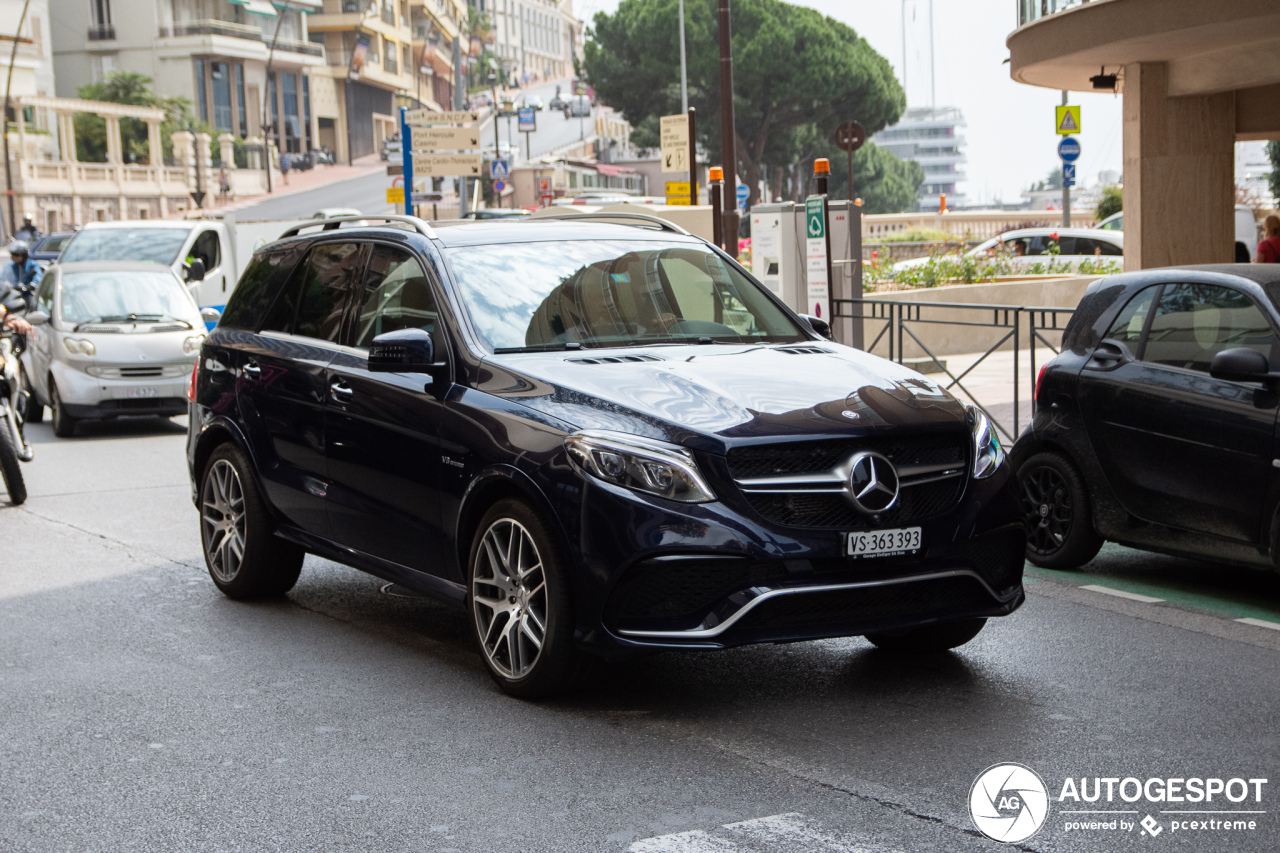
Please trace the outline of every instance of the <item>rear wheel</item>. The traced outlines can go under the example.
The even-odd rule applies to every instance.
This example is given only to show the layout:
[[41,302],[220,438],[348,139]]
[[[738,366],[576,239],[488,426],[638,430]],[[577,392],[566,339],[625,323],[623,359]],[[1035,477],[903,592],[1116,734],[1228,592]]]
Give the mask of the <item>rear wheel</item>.
[[214,451],[205,467],[200,489],[201,537],[207,567],[215,584],[224,594],[236,599],[250,599],[283,595],[297,583],[304,557],[303,549],[275,537],[272,523],[258,489],[248,460],[235,445],[226,442]]
[[1074,569],[1090,562],[1104,544],[1093,528],[1090,502],[1083,479],[1070,461],[1057,452],[1043,452],[1030,457],[1018,469],[1018,482],[1024,506],[1028,538],[1026,554],[1028,560],[1036,566],[1054,569]]
[[56,385],[51,378],[49,383],[51,418],[54,434],[59,437],[72,437],[79,421],[67,413]]
[[473,631],[490,674],[505,693],[525,699],[543,698],[566,691],[575,683],[583,671],[584,657],[574,644],[571,605],[565,561],[556,541],[541,517],[522,501],[508,499],[497,502],[482,518],[473,541],[469,559],[468,603]]
[[25,484],[21,471],[19,457],[10,437],[10,431],[5,423],[0,423],[0,472],[11,503],[15,505],[19,505],[25,502],[27,495]]
[[934,624],[895,631],[879,632],[866,635],[866,639],[883,650],[906,653],[923,653],[944,651],[963,645],[973,639],[982,630],[987,620],[983,618],[974,618]]

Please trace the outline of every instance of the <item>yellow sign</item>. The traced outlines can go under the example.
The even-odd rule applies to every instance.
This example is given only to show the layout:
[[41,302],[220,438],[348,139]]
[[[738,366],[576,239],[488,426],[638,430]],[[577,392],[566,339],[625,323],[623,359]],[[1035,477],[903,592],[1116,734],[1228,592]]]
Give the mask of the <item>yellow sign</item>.
[[686,181],[682,182],[668,181],[665,184],[665,194],[668,205],[687,205],[691,204],[690,182]]
[[404,188],[402,187],[391,187],[386,189],[386,199],[388,204],[403,204],[405,201]]
[[1081,132],[1081,114],[1079,106],[1061,105],[1055,107],[1055,128],[1057,134],[1064,135],[1077,134]]

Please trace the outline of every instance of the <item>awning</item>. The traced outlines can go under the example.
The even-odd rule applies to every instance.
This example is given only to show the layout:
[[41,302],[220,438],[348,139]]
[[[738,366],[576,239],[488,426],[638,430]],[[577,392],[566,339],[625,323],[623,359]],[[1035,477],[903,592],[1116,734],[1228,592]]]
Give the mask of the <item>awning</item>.
[[595,168],[599,174],[606,176],[619,176],[625,174],[634,173],[636,169],[625,167],[621,167],[604,164],[596,164]]
[[277,13],[269,0],[231,0],[231,2],[236,3],[244,7],[250,13],[266,16],[275,17]]
[[230,1],[242,6],[250,13],[272,17],[276,17],[276,6],[286,9],[295,9],[305,14],[314,13],[322,9],[322,0],[232,0]]

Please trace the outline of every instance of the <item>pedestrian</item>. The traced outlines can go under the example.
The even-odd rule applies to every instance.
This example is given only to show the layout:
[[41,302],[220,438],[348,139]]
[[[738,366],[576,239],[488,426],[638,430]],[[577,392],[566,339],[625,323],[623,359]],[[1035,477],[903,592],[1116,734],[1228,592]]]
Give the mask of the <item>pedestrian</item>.
[[26,242],[31,242],[40,237],[42,233],[34,224],[30,215],[24,215],[23,220],[23,224],[14,235],[15,239]]
[[279,162],[283,185],[288,185],[288,174],[291,167],[290,159],[288,154],[281,153]]
[[1264,221],[1264,239],[1258,243],[1255,263],[1280,263],[1280,216],[1273,214],[1267,216]]
[[220,198],[221,202],[225,204],[229,201],[230,195],[230,184],[227,170],[224,165],[219,172]]

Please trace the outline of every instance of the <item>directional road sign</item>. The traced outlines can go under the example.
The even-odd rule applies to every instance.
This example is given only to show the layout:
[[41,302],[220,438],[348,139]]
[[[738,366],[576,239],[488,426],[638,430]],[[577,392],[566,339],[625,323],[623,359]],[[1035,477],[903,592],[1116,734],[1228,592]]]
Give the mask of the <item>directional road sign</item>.
[[1081,106],[1061,105],[1055,107],[1055,132],[1060,135],[1077,134],[1081,132]]
[[494,159],[490,165],[490,173],[492,178],[497,179],[504,179],[508,177],[510,173],[510,167],[507,161],[500,159]]
[[416,204],[441,203],[444,197],[442,193],[432,192],[411,192],[410,197],[411,203]]
[[675,172],[689,173],[689,121],[686,113],[668,116],[662,116],[660,120],[660,129],[662,172],[666,173]]
[[1074,186],[1076,182],[1076,166],[1073,164],[1064,164],[1062,168],[1063,170],[1063,185],[1066,187]]
[[461,154],[415,153],[412,157],[414,176],[423,177],[453,176],[474,177],[481,174],[483,159],[481,154]]
[[425,109],[407,110],[406,121],[410,126],[419,126],[449,124],[459,124],[470,123],[479,121],[479,112],[457,111],[439,112]]
[[1079,157],[1081,152],[1081,147],[1079,142],[1073,136],[1065,136],[1058,145],[1058,155],[1063,162],[1069,164],[1075,163]]
[[467,150],[480,147],[479,129],[473,128],[443,127],[430,126],[426,127],[411,127],[411,142],[412,150],[417,151]]
[[665,195],[669,206],[689,205],[691,201],[691,189],[689,181],[665,181]]
[[517,114],[518,125],[517,130],[520,132],[536,132],[536,121],[537,111],[533,108],[520,108]]

